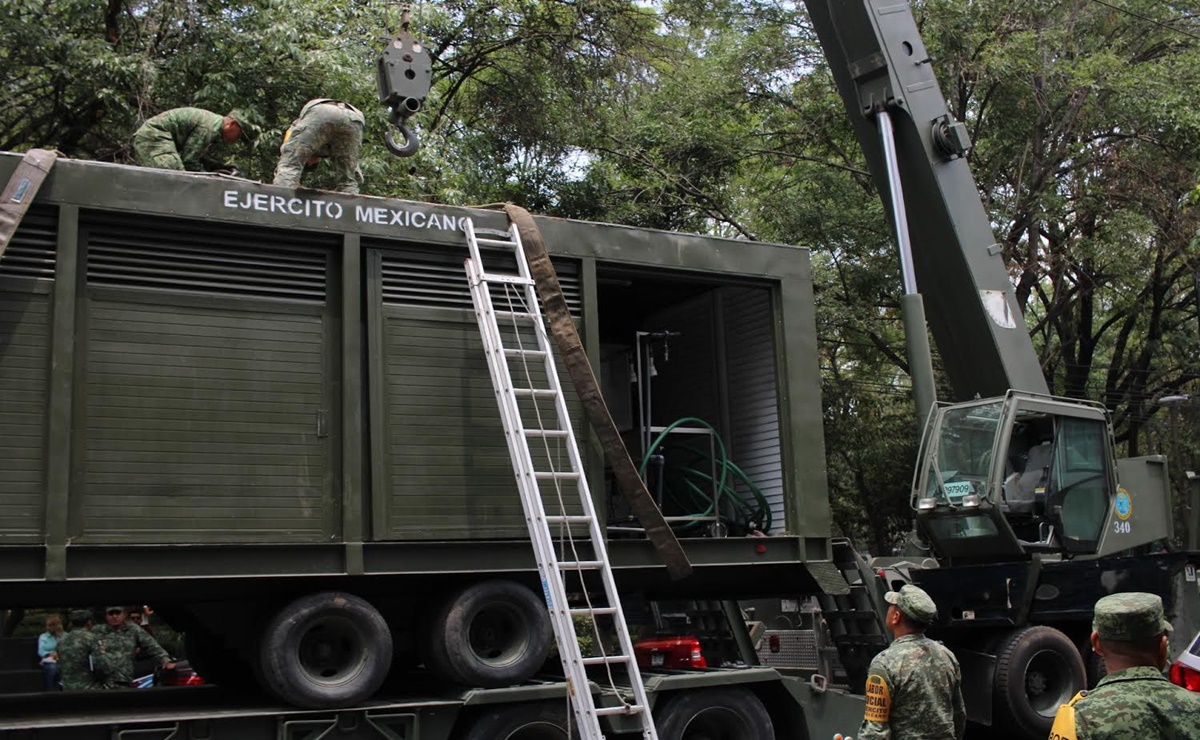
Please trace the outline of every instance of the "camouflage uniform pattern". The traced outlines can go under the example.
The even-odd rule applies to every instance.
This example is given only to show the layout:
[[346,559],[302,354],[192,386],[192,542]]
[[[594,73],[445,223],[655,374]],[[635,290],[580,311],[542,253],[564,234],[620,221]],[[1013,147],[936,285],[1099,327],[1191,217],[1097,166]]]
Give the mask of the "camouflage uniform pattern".
[[206,169],[206,154],[212,145],[221,140],[221,128],[224,116],[199,108],[186,107],[168,110],[149,119],[134,134],[133,144],[141,166],[175,170],[202,171]]
[[1162,598],[1154,594],[1139,592],[1126,592],[1109,595],[1098,600],[1094,608],[1093,630],[1098,633],[1100,639],[1107,641],[1132,641],[1155,637],[1172,631],[1172,626],[1165,618]]
[[872,660],[868,674],[868,696],[870,700],[872,682],[881,680],[886,689],[885,721],[871,721],[872,709],[870,704],[857,740],[953,740],[962,737],[965,730],[966,716],[961,689],[961,670],[957,660],[949,649],[922,634],[908,634],[894,640],[891,645]]
[[133,679],[133,661],[136,648],[141,647],[146,654],[157,660],[160,665],[171,662],[171,657],[157,642],[138,625],[127,623],[121,628],[115,630],[106,624],[92,628],[97,641],[93,663],[95,675],[103,682],[105,688],[127,688]]
[[1076,736],[1078,740],[1141,740],[1148,738],[1167,740],[1195,740],[1200,738],[1200,695],[1173,684],[1156,667],[1138,666],[1105,676],[1095,687],[1074,703]]
[[97,638],[95,634],[84,628],[76,628],[63,635],[58,644],[58,663],[61,682],[64,690],[83,690],[101,688],[101,682],[94,677],[92,670],[92,663],[96,652]]
[[294,188],[298,187],[306,163],[313,157],[328,158],[334,170],[336,190],[356,195],[363,178],[357,161],[362,140],[364,121],[363,114],[349,103],[328,99],[315,99],[308,102],[290,128],[282,148],[272,184]]
[[[1058,712],[1050,737],[1077,740],[1140,740],[1144,738],[1179,740],[1200,738],[1200,695],[1173,684],[1154,665],[1137,665],[1106,675],[1093,690],[1081,692]],[[1094,609],[1093,628],[1102,644],[1153,640],[1171,631],[1171,624],[1165,619],[1162,598],[1150,593],[1128,592],[1110,595],[1098,600]]]

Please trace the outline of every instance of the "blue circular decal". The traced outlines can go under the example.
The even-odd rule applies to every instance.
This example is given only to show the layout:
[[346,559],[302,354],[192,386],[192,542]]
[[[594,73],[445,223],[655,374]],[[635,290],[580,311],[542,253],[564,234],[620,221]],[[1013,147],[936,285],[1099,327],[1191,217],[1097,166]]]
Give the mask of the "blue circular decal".
[[1119,489],[1114,501],[1114,509],[1118,519],[1125,520],[1129,519],[1132,513],[1132,505],[1131,498],[1125,490]]

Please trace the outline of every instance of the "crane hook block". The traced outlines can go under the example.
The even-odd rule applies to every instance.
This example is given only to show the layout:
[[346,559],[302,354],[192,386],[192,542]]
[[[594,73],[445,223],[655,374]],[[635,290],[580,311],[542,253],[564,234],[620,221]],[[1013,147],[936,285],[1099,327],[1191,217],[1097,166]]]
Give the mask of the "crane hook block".
[[418,147],[417,138],[405,123],[408,118],[420,110],[431,85],[432,66],[429,55],[423,44],[415,40],[407,30],[402,30],[398,35],[390,40],[378,59],[378,93],[380,102],[388,109],[388,121],[402,132],[406,141],[404,146],[395,145],[390,130],[386,138],[389,150],[398,156],[405,157],[415,154]]

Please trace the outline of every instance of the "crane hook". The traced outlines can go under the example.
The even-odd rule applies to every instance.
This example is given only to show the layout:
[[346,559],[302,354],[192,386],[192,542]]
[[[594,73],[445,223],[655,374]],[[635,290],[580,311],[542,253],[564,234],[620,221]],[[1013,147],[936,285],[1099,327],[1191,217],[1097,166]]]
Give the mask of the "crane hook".
[[420,110],[431,85],[432,66],[429,53],[423,44],[416,40],[407,29],[408,22],[407,13],[404,18],[404,24],[399,34],[388,41],[378,60],[378,75],[377,82],[379,102],[388,108],[388,121],[399,130],[406,140],[403,146],[397,145],[390,129],[385,138],[388,149],[397,156],[408,157],[416,154],[420,142],[406,122],[408,118]]
[[419,142],[415,133],[403,122],[396,122],[396,127],[403,136],[406,143],[402,146],[397,145],[393,138],[393,133],[390,129],[385,136],[385,142],[388,149],[395,155],[399,157],[409,157],[414,155],[417,151],[419,147]]

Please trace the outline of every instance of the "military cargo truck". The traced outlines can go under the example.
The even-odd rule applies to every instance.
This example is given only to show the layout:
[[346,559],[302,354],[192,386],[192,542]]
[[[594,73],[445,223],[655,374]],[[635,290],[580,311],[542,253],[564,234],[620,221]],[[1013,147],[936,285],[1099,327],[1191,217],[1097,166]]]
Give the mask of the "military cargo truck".
[[[542,668],[549,645],[549,627],[463,270],[465,217],[482,227],[506,227],[503,213],[280,188],[229,178],[61,160],[0,262],[0,592],[10,606],[150,603],[186,636],[203,673],[231,685],[255,675],[277,697],[301,707],[345,707],[373,695],[395,665],[410,665],[432,644],[452,659],[431,662],[450,682],[483,688],[520,683]],[[805,249],[540,218],[539,224],[590,354],[635,455],[644,431],[715,447],[714,432],[747,476],[704,499],[655,488],[694,568],[693,576],[672,582],[607,483],[602,456],[581,428],[592,486],[610,529],[609,553],[623,591],[660,597],[732,598],[836,590],[823,462],[812,288]],[[20,157],[0,154],[0,181],[6,181]],[[659,469],[667,479],[674,463],[669,451]],[[487,626],[458,641],[464,624]]]

